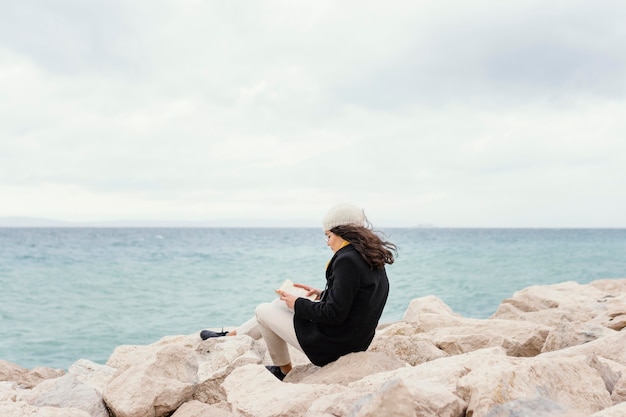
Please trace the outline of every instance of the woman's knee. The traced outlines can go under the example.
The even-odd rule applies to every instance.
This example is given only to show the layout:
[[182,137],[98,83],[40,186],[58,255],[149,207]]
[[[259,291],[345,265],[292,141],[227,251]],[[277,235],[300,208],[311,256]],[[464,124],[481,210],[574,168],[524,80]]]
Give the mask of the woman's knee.
[[257,306],[255,310],[255,313],[257,321],[265,323],[266,321],[267,323],[267,318],[270,317],[273,306],[271,303],[262,303]]

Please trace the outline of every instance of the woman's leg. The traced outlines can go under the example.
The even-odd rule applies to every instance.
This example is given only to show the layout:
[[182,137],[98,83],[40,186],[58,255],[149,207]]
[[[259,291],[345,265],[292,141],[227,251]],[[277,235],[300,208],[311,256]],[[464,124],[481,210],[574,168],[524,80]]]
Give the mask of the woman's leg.
[[277,299],[270,303],[260,304],[256,309],[256,318],[260,332],[267,345],[270,356],[274,364],[282,367],[286,367],[290,368],[291,362],[287,344],[291,345],[301,351],[303,351],[297,339],[293,322],[293,311],[289,310],[283,301]]
[[259,327],[255,316],[244,323],[239,326],[233,331],[228,333],[231,335],[247,335],[251,337],[256,340],[260,339],[261,335]]

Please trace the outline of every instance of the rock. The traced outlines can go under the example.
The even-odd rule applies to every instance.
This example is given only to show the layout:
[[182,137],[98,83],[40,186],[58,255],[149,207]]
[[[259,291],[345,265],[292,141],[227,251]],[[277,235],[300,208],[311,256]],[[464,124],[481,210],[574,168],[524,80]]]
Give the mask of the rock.
[[622,365],[606,359],[600,360],[594,353],[590,356],[585,358],[590,367],[595,369],[604,382],[605,388],[611,395],[614,391],[617,383],[622,375],[626,374],[626,368]]
[[94,388],[84,384],[71,374],[66,374],[58,378],[45,380],[32,389],[19,394],[18,399],[34,406],[41,407],[47,406],[65,409],[79,409],[84,411],[93,417],[110,417],[102,400],[102,396]]
[[402,381],[397,378],[386,383],[377,391],[364,397],[355,404],[352,411],[349,415],[351,417],[376,417],[383,416],[406,417],[416,417],[417,415],[412,395]]
[[98,393],[102,394],[104,387],[117,375],[117,369],[105,365],[101,365],[85,359],[80,359],[72,364],[68,370],[68,373],[74,375],[79,381],[94,388]]
[[503,347],[509,356],[528,357],[534,356],[540,353],[550,329],[544,326],[520,321],[506,320],[488,320],[466,319],[464,325],[444,327],[429,331],[428,335],[437,347],[451,355],[455,355],[489,347]]
[[236,416],[227,410],[215,405],[210,405],[196,400],[192,400],[183,404],[171,417],[208,417],[206,416],[215,417],[233,417]]
[[[168,341],[147,346],[143,349],[126,349],[118,351],[114,361],[107,362],[118,364],[125,369],[107,384],[103,392],[104,401],[117,417],[142,417],[146,416],[163,417],[168,415],[185,402],[191,399],[197,379],[198,363],[195,350],[185,343],[179,344],[173,344]],[[130,357],[123,357],[123,352],[127,353]]]
[[579,411],[587,415],[612,405],[611,399],[602,379],[596,370],[588,365],[583,357],[538,357],[536,358],[509,358],[494,367],[485,367],[473,370],[458,381],[458,387],[462,397],[468,399],[467,413],[475,417],[486,416],[493,407],[512,401],[540,397],[553,402],[567,410]]
[[[449,374],[450,370],[437,367],[440,372],[437,378],[427,379],[427,372],[420,374],[416,373],[416,367],[403,367],[391,371],[376,373],[349,384],[345,388],[339,389],[330,394],[322,395],[312,403],[307,412],[306,416],[345,416],[378,409],[378,402],[377,398],[397,396],[399,402],[401,397],[406,398],[393,389],[394,393],[387,393],[389,381],[393,380],[402,385],[401,391],[407,390],[410,396],[413,407],[419,416],[459,417],[466,405],[464,401],[452,393],[448,387],[437,381],[448,381]],[[361,412],[361,406],[370,400],[374,401]],[[404,409],[405,403],[403,399],[403,404],[398,404],[398,410]],[[380,409],[381,415],[394,415],[392,414],[384,414]],[[337,368],[336,372],[341,372],[341,368]]]
[[626,402],[623,402],[607,408],[601,411],[595,413],[588,417],[622,417],[626,416]]
[[615,330],[621,330],[626,324],[626,278],[616,280],[599,280],[586,285],[581,285],[575,282],[567,282],[545,286],[531,286],[515,293],[512,298],[503,301],[492,318],[496,318],[531,321],[549,326],[555,327],[564,322],[593,322]]
[[369,375],[394,370],[405,366],[407,364],[392,356],[379,352],[357,352],[346,355],[331,363],[321,368],[317,367],[313,367],[311,372],[307,374],[301,375],[294,371],[290,372],[284,380],[284,382],[313,384],[334,384],[345,385]]
[[489,411],[485,417],[514,417],[521,416],[544,417],[586,417],[587,415],[575,410],[566,410],[560,405],[541,397],[535,397],[535,398],[515,400],[504,404],[498,405]]
[[199,363],[198,374],[198,384],[195,388],[194,399],[210,404],[222,402],[226,399],[226,395],[221,385],[226,377],[235,369],[244,365],[261,363],[265,354],[266,349],[264,345],[247,336],[236,336],[234,337],[211,338],[204,341],[198,342],[197,349]]
[[15,401],[18,387],[17,383],[8,381],[2,381],[0,384],[0,401]]
[[369,350],[373,352],[384,352],[392,355],[412,366],[413,366],[439,358],[449,356],[449,354],[437,347],[432,340],[425,335],[419,334],[415,334],[415,328],[408,323],[400,322],[386,327],[382,330],[377,332]]
[[433,295],[430,295],[414,299],[410,302],[408,307],[403,316],[402,322],[416,323],[420,323],[423,317],[428,315],[443,316],[447,316],[450,318],[462,319],[462,316],[456,313],[441,299]]
[[5,417],[23,417],[27,416],[40,417],[90,417],[90,415],[85,411],[73,408],[62,408],[46,406],[44,407],[37,407],[21,401],[16,402],[10,401],[0,402],[0,416]]
[[455,355],[489,347],[502,346],[510,356],[534,356],[540,353],[551,328],[540,324],[519,320],[506,320],[494,319],[482,320],[463,317],[455,313],[437,297],[429,296],[412,300],[404,317],[405,321],[414,325],[416,333],[420,333],[420,337],[430,339],[433,345],[450,355]]
[[579,345],[616,333],[614,330],[605,327],[598,324],[577,321],[573,322],[562,322],[550,331],[541,350],[543,352],[558,350],[573,346]]
[[626,327],[626,279],[617,279],[613,280],[605,279],[593,281],[590,286],[600,289],[605,294],[599,302],[603,303],[604,305],[599,314],[594,320],[597,323],[619,332]]
[[609,359],[622,365],[626,366],[626,349],[623,348],[626,346],[626,331],[620,331],[585,344],[569,347],[561,350],[542,353],[541,356],[547,358],[555,358],[567,356],[588,356],[595,355],[599,358],[604,358]]
[[260,417],[285,416],[304,416],[311,403],[322,396],[344,392],[346,388],[339,385],[301,384],[294,384],[281,382],[275,377],[262,365],[245,365],[234,370],[231,374],[227,376],[222,385],[227,397],[228,402],[234,412],[242,415]]
[[9,381],[16,382],[21,388],[32,388],[44,380],[58,377],[66,373],[63,370],[44,367],[39,367],[29,370],[7,361],[0,360],[0,381]]
[[611,399],[614,404],[618,404],[623,402],[626,403],[626,372],[622,372],[620,378],[614,385],[613,390],[611,394]]

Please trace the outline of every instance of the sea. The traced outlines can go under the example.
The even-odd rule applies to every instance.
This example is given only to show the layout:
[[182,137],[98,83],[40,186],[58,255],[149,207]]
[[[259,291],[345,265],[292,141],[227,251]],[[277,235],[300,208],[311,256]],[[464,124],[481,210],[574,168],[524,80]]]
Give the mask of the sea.
[[[274,299],[274,291],[286,278],[323,289],[325,267],[332,255],[320,228],[0,228],[0,359],[28,368],[41,366],[66,369],[81,357],[104,365],[117,346],[150,344],[168,335],[193,334],[203,329],[235,326],[251,317],[256,305]],[[456,312],[466,317],[489,318],[502,301],[525,287],[573,281],[583,284],[599,279],[626,278],[626,229],[508,229],[391,228],[379,230],[383,237],[398,246],[396,261],[387,267],[391,291],[380,323],[401,320],[411,300],[428,295],[438,296]]]

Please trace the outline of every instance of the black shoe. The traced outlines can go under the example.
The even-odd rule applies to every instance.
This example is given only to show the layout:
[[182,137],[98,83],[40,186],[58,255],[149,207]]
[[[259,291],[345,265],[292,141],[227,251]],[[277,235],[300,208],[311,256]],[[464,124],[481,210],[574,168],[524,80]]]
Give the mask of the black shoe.
[[271,373],[282,382],[286,375],[281,371],[280,366],[266,366],[266,369]]
[[221,330],[221,332],[217,332],[209,330],[203,330],[200,332],[200,336],[202,340],[207,340],[205,339],[212,338],[225,336],[230,332]]

